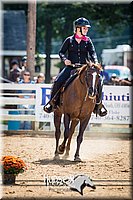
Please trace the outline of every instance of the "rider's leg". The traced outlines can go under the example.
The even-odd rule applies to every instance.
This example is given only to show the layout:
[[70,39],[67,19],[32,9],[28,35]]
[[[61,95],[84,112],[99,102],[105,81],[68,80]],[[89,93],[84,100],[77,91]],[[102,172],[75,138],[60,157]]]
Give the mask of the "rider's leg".
[[97,116],[98,113],[100,117],[101,115],[101,117],[107,115],[107,111],[105,107],[102,103],[102,90],[103,84],[102,86],[101,78],[99,81],[97,91],[98,89],[98,94],[96,98],[96,105],[94,109],[94,114],[95,112]]
[[65,67],[59,74],[56,79],[54,83],[52,88],[50,101],[44,106],[44,111],[48,112],[48,113],[52,112],[55,107],[56,101],[58,97],[56,98],[55,99],[53,98],[57,95],[58,96],[57,92],[58,94],[58,92],[62,86],[70,76],[71,70],[74,68],[70,67]]

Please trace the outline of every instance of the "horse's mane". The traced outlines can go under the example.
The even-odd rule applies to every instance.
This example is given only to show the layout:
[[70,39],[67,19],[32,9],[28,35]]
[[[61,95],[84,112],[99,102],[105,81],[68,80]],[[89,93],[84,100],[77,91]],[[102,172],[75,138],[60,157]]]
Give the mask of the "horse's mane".
[[84,65],[79,69],[76,71],[78,71],[78,75],[81,76],[82,73],[87,69],[88,65],[86,64]]
[[89,67],[92,67],[92,66],[101,71],[103,71],[101,64],[97,63],[99,64],[92,63],[92,65],[90,66],[90,63],[88,63],[84,65],[79,69],[76,71],[78,71],[78,75],[82,76],[80,75],[87,69],[88,65]]

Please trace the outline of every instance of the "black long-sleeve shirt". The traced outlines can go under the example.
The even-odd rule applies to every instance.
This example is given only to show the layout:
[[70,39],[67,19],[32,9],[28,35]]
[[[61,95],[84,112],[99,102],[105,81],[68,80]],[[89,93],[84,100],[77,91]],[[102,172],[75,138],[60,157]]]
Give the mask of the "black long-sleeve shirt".
[[84,64],[86,63],[86,59],[89,60],[90,60],[95,63],[98,62],[98,61],[94,46],[90,38],[88,36],[88,41],[81,40],[81,42],[79,43],[76,41],[74,35],[71,36],[66,38],[61,47],[60,52],[59,50],[59,55],[61,59],[61,60],[66,61],[64,60],[69,59],[73,65],[74,64],[77,63]]

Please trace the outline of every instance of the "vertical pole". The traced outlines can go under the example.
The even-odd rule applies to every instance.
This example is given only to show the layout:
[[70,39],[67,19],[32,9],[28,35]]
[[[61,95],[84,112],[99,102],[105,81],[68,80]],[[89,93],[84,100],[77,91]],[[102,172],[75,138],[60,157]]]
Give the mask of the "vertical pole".
[[45,49],[46,53],[46,64],[45,77],[45,81],[46,83],[50,83],[51,79],[51,58],[50,58],[52,47],[51,45],[52,41],[52,22],[50,18],[48,20],[47,18],[46,31],[46,45]]
[[35,55],[36,39],[36,0],[30,1],[32,0],[28,0],[28,17],[27,34],[27,67],[30,71],[31,72],[31,76],[33,77],[35,72]]

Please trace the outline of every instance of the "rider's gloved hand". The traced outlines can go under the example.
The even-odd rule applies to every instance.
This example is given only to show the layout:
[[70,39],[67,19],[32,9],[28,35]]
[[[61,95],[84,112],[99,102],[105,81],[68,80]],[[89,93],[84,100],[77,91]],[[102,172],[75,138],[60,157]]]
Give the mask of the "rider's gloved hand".
[[64,62],[65,65],[68,66],[66,65],[71,65],[72,64],[70,60],[66,59]]

